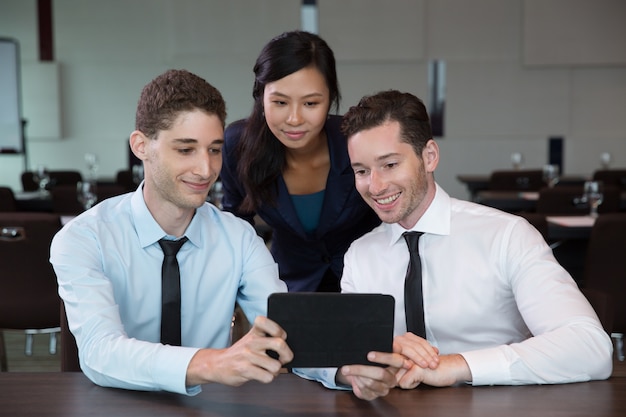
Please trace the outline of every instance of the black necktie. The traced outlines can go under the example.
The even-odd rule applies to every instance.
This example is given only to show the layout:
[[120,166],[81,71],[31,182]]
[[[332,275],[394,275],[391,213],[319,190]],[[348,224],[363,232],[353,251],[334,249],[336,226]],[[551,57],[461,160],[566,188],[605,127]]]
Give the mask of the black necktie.
[[405,310],[407,327],[407,331],[411,332],[423,338],[426,338],[424,319],[421,266],[421,262],[418,247],[418,241],[423,232],[406,232],[402,235],[405,239],[409,250],[410,258],[405,279]]
[[180,277],[179,265],[176,256],[179,250],[188,239],[184,237],[175,241],[162,239],[158,242],[162,249],[164,254],[162,269],[162,307],[161,330],[161,343],[176,346],[181,346],[181,300]]

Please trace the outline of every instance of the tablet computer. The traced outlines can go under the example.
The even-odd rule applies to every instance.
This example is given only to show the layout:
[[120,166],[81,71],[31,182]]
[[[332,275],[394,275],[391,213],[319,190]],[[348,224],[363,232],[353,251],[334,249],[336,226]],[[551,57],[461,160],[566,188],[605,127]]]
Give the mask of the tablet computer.
[[287,333],[287,343],[294,354],[293,361],[284,366],[288,368],[307,367],[338,367],[351,364],[380,365],[367,361],[367,353],[371,351],[392,352],[395,301],[392,296],[380,294],[355,294],[296,292],[293,293],[273,293],[268,299],[268,318],[278,323]]

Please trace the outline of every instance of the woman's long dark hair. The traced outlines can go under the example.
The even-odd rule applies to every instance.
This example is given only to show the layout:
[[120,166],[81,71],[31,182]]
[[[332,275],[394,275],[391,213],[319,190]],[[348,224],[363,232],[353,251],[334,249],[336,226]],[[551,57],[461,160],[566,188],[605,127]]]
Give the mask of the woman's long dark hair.
[[279,35],[266,44],[259,56],[254,67],[255,78],[253,92],[254,103],[252,112],[248,118],[236,151],[238,159],[238,174],[247,192],[239,210],[245,212],[253,212],[263,203],[273,205],[276,199],[277,190],[275,184],[286,164],[284,145],[275,137],[267,125],[263,109],[263,101],[264,91],[267,84],[281,79],[306,67],[314,66],[321,72],[325,79],[330,95],[330,102],[338,112],[340,95],[337,78],[334,54],[325,41],[315,34],[303,31],[291,31]]

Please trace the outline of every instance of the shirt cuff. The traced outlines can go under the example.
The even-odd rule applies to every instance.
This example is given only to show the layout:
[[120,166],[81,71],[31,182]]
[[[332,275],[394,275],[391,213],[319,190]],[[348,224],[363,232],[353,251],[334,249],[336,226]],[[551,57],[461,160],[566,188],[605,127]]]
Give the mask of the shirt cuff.
[[476,386],[485,385],[510,385],[512,379],[510,371],[511,360],[501,348],[496,347],[461,353],[468,365],[470,369],[472,377],[472,385]]
[[292,370],[293,374],[305,379],[312,380],[319,382],[328,389],[343,390],[352,390],[352,388],[348,386],[340,385],[336,384],[336,374],[339,368],[294,368]]
[[189,364],[192,358],[197,352],[199,348],[164,346],[160,353],[157,357],[154,366],[154,372],[153,379],[162,390],[188,395],[195,395],[202,391],[200,386],[186,386],[186,375]]

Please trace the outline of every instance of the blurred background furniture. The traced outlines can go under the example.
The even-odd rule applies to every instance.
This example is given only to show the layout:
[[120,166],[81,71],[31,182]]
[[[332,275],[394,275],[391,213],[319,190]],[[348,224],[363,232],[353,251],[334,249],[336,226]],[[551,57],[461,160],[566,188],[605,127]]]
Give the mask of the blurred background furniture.
[[[589,204],[582,199],[583,193],[583,186],[576,186],[564,185],[551,188],[545,186],[539,190],[539,196],[536,207],[536,212],[548,215],[588,215],[590,212]],[[616,186],[605,185],[603,191],[603,200],[598,209],[598,213],[607,213],[620,211],[620,191]]]
[[[77,186],[65,185],[59,185],[51,189],[50,192],[52,200],[52,212],[67,215],[77,215],[85,211],[85,208],[78,198]],[[115,184],[102,184],[98,183],[95,190],[97,198],[96,202],[94,205],[108,198],[122,194],[128,191],[123,186]]]
[[540,168],[535,170],[496,170],[491,173],[489,181],[489,189],[496,191],[536,191],[545,186],[543,178],[543,172]]
[[0,212],[10,212],[17,211],[17,204],[14,193],[10,187],[0,187]]
[[605,186],[612,185],[617,187],[623,190],[626,190],[626,169],[609,169],[605,170],[598,170],[593,173],[593,180],[598,181],[602,181]]
[[[8,212],[0,214],[0,268],[2,272],[0,280],[0,329],[18,329],[26,331],[25,355],[32,354],[32,335],[39,333],[50,333],[50,354],[56,353],[56,336],[60,331],[60,322],[59,317],[60,299],[58,295],[56,277],[49,261],[49,249],[52,238],[61,228],[60,216],[49,213],[37,213]],[[2,365],[6,367],[4,344],[1,345]]]
[[614,311],[611,336],[616,340],[616,353],[620,361],[624,360],[623,338],[626,331],[626,213],[611,213],[600,215],[597,219],[591,231],[585,265],[583,288],[599,291],[610,296],[613,300]]
[[138,183],[135,182],[135,179],[131,170],[121,170],[116,173],[116,184],[122,187],[127,191],[134,191],[137,189]]
[[[59,185],[72,185],[75,187],[78,182],[82,180],[82,175],[79,171],[71,170],[58,170],[56,171],[49,171],[50,181],[48,185],[49,189]],[[39,185],[35,179],[35,174],[31,171],[24,171],[21,176],[21,180],[23,191],[35,191],[39,189]]]
[[65,311],[64,303],[62,301],[60,307],[61,349],[61,372],[80,372],[81,370],[79,362],[77,345],[74,337],[69,328]]

